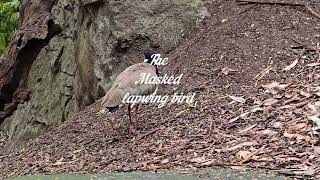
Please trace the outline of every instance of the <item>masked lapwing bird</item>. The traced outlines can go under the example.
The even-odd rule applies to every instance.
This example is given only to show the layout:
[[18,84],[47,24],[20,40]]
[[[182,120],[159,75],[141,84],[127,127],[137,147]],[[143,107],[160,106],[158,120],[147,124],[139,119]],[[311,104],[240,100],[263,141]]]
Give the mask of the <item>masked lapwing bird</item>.
[[[107,108],[109,112],[115,112],[123,102],[124,97],[128,94],[131,96],[146,96],[151,94],[155,92],[158,86],[155,84],[136,83],[140,80],[143,73],[148,74],[150,78],[158,78],[158,69],[157,65],[152,65],[153,55],[157,53],[151,49],[149,49],[144,52],[145,58],[144,62],[142,63],[135,64],[127,68],[122,72],[118,76],[110,89],[103,98],[101,104],[103,107]],[[133,104],[135,105],[128,104],[128,114],[130,122],[129,132],[136,136],[139,132],[137,126],[137,118],[138,108],[139,104]]]

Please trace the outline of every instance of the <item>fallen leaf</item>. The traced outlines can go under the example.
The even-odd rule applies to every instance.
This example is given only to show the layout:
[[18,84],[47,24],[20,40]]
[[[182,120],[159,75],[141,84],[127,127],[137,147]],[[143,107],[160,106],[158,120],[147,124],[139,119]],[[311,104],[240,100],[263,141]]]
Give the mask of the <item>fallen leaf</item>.
[[277,103],[279,100],[278,100],[271,98],[270,99],[266,99],[263,103],[264,106],[271,106]]
[[249,154],[245,156],[247,157],[243,158],[245,159],[240,162],[243,163],[244,163],[251,160],[253,156],[255,156],[257,154],[267,146],[265,144],[264,146],[260,147],[262,148],[256,149]]
[[231,169],[239,171],[243,171],[247,169],[245,166],[230,166]]
[[227,21],[228,19],[227,17],[226,19],[222,19],[221,22],[223,23]]
[[284,71],[289,71],[290,70],[297,65],[298,61],[298,59],[296,59],[296,60],[291,63],[291,64],[284,68]]
[[296,136],[296,134],[291,134],[286,132],[282,135],[285,137],[290,138],[295,138]]
[[289,125],[288,128],[290,131],[297,131],[302,129],[308,126],[307,125],[306,123],[299,123],[297,124]]
[[63,162],[58,161],[55,163],[51,165],[53,166],[60,166],[64,164]]
[[275,122],[272,127],[278,129],[282,129],[283,127],[283,123],[281,122]]
[[259,80],[260,80],[268,74],[269,74],[272,69],[273,68],[269,67],[265,69],[261,72],[259,73],[255,76],[255,79],[257,79],[256,84],[256,86]]
[[244,98],[235,96],[228,96],[228,97],[237,102],[242,103],[244,104],[246,101]]
[[263,161],[270,162],[274,162],[274,158],[268,157],[261,157],[257,158],[257,161]]
[[197,163],[203,163],[209,161],[204,157],[196,157],[198,158],[194,158],[190,160],[190,162]]
[[308,98],[312,96],[312,94],[302,91],[300,91],[300,93],[303,97],[304,96]]
[[316,155],[320,156],[320,146],[317,146],[313,147],[313,150]]
[[79,154],[82,150],[83,149],[78,149],[71,152],[74,154]]
[[272,94],[275,95],[279,93],[285,89],[288,85],[286,84],[281,84],[277,82],[274,82],[268,85],[262,85],[262,87],[263,87],[267,90]]
[[257,132],[258,134],[263,135],[272,136],[278,134],[278,132],[268,129],[267,129]]
[[188,111],[189,110],[183,110],[179,112],[175,115],[175,118],[181,117],[184,113]]
[[285,93],[285,97],[289,99],[290,98],[291,98],[296,94]]
[[257,124],[253,124],[255,125],[252,125],[244,129],[239,131],[239,134],[241,134],[245,133],[250,130],[257,126]]
[[193,102],[186,102],[187,107],[190,108],[196,108],[197,106],[197,101]]
[[85,161],[83,160],[81,160],[78,165],[78,168],[79,170],[83,168],[85,163]]
[[226,148],[226,151],[233,151],[237,149],[240,149],[244,147],[251,146],[255,146],[260,144],[256,141],[251,141],[253,142],[246,142],[238,144],[237,145],[232,147]]
[[238,120],[243,118],[249,114],[251,113],[249,112],[245,112],[247,113],[244,113],[230,120],[228,123],[232,123]]
[[316,173],[315,172],[314,168],[303,165],[304,167],[291,168],[287,168],[281,169],[280,168],[279,173],[287,175],[297,175],[312,176]]
[[297,93],[296,95],[295,95],[288,100],[283,103],[284,104],[289,104],[296,101],[300,101],[301,99]]
[[316,96],[320,97],[320,92],[317,92],[313,94],[317,95]]
[[308,102],[307,106],[310,110],[311,108],[312,113],[311,111],[311,115],[319,115],[320,113],[319,107],[316,106],[316,105],[309,103]]
[[315,124],[317,125],[315,126],[320,126],[320,117],[319,119],[318,115],[312,115],[314,116],[310,116],[309,119]]
[[283,135],[283,136],[291,139],[295,139],[299,141],[301,140],[305,140],[307,142],[311,142],[311,137],[310,136],[306,136],[298,134],[292,134],[285,132]]
[[310,67],[319,66],[320,64],[320,63],[311,63],[306,65],[306,66]]
[[291,105],[283,105],[285,106],[281,106],[276,109],[282,110],[280,109],[289,109],[295,107]]
[[263,109],[259,107],[257,107],[253,109],[250,111],[254,113],[261,111],[263,111]]
[[315,146],[314,149],[314,153],[318,155],[320,155],[320,146]]
[[251,151],[239,151],[237,154],[237,156],[241,159],[246,159],[251,153]]
[[276,95],[275,94],[273,98],[278,99],[282,99],[283,97],[283,95],[279,94]]
[[169,159],[163,159],[161,162],[161,164],[165,164],[169,163]]
[[281,157],[277,156],[279,157],[275,157],[275,159],[280,161],[282,162],[295,161],[299,161],[297,162],[301,161],[301,159],[296,157],[286,157],[288,156],[283,157],[279,156]]
[[58,161],[51,165],[54,166],[60,166],[64,164],[63,162],[62,162],[64,158],[62,156]]
[[210,166],[216,163],[216,160],[208,160],[208,161],[201,164],[201,166]]
[[225,67],[221,69],[221,70],[223,74],[227,75],[231,72],[237,71],[236,70],[228,68],[229,67]]
[[96,115],[100,116],[101,115],[106,113],[107,111],[108,113],[108,109],[104,108],[100,109],[97,113],[96,111]]

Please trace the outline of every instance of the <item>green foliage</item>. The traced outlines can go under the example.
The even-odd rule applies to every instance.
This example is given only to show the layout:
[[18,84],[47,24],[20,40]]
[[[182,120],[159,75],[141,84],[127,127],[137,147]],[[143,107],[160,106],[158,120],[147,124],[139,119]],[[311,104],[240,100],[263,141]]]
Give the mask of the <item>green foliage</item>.
[[13,33],[15,30],[17,24],[18,16],[19,18],[18,8],[21,2],[19,1],[21,0],[0,0],[0,55],[1,55],[7,46]]

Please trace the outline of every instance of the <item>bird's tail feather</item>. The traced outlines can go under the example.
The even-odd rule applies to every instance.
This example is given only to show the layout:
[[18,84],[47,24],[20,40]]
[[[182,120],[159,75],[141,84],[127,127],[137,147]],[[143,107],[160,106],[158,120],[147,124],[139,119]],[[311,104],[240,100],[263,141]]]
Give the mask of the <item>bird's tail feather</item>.
[[116,107],[105,107],[107,108],[109,112],[114,112],[118,110],[119,108],[119,106],[114,106]]

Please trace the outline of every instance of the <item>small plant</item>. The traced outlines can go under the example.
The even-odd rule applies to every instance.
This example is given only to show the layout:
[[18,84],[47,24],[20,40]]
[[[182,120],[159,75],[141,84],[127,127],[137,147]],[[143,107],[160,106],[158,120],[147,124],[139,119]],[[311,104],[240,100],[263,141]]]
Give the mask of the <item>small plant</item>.
[[17,23],[18,17],[19,19],[19,14],[18,10],[21,3],[20,0],[0,0],[0,56],[4,51],[6,47],[7,47],[10,41],[11,37],[15,30]]

